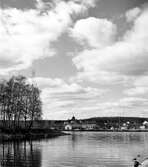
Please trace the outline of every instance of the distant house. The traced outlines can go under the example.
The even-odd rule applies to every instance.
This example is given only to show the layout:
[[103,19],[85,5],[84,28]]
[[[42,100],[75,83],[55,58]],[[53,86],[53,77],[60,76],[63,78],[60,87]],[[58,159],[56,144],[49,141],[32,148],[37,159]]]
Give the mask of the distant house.
[[72,129],[75,130],[81,130],[82,128],[82,124],[78,123],[80,122],[76,122],[71,124],[72,125]]
[[114,130],[115,129],[112,125],[110,128],[110,130]]
[[143,125],[139,127],[142,131],[143,130],[145,129],[145,126]]
[[127,130],[127,127],[126,126],[122,126],[121,129],[122,130]]
[[93,130],[97,128],[97,125],[94,123],[82,123],[82,129],[87,130]]
[[72,125],[71,124],[67,124],[66,126],[65,124],[65,130],[72,130]]
[[128,128],[128,124],[127,123],[123,123],[122,127],[121,125],[121,130],[127,130]]
[[144,125],[147,130],[148,128],[148,122],[146,121],[144,121],[143,123],[143,127]]

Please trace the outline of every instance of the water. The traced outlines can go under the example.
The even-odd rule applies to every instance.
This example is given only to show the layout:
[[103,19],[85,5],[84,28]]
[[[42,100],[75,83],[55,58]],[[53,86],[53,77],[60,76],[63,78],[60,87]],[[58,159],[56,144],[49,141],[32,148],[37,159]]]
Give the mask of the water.
[[46,140],[27,142],[16,143],[12,142],[6,143],[0,145],[0,153],[1,167],[46,167],[129,167],[133,165],[132,159],[138,155],[136,154],[141,154],[141,159],[148,157],[148,133],[142,132],[121,132],[123,133],[117,132],[76,132],[69,136],[63,136]]

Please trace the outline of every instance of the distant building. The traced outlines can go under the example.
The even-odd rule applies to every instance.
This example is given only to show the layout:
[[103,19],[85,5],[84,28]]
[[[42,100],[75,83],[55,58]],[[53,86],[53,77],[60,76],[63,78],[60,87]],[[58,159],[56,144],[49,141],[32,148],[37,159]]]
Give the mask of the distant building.
[[72,130],[72,125],[71,124],[67,124],[67,126],[66,124],[64,129],[67,130]]
[[145,129],[145,126],[143,125],[139,127],[142,131],[143,130]]
[[72,119],[64,122],[65,128],[63,129],[68,130],[93,130],[97,128],[97,126],[95,122],[93,121],[90,122],[90,121],[77,120],[73,115]]
[[126,126],[122,126],[121,129],[122,130],[127,130],[127,127]]
[[128,124],[127,123],[123,123],[122,127],[121,125],[121,130],[127,130],[128,128]]
[[110,128],[110,130],[114,130],[115,129],[112,125]]
[[143,127],[144,125],[147,130],[148,128],[148,122],[146,121],[145,121],[141,124],[143,124]]
[[80,130],[82,126],[79,120],[77,120],[73,115],[72,119],[64,122],[65,127],[63,128],[66,130]]
[[77,121],[74,115],[70,121],[70,123],[76,123]]
[[82,129],[87,130],[93,130],[97,128],[97,125],[94,123],[82,123]]

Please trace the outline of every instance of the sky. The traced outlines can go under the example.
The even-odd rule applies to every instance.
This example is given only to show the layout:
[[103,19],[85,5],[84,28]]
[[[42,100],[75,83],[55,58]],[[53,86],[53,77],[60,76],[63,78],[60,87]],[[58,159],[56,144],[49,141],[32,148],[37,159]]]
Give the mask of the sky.
[[0,0],[0,79],[8,78],[14,75],[23,75],[27,77],[29,81],[35,83],[41,90],[42,108],[44,119],[68,119],[74,116],[79,119],[94,117],[115,116],[148,117],[148,24],[148,0]]

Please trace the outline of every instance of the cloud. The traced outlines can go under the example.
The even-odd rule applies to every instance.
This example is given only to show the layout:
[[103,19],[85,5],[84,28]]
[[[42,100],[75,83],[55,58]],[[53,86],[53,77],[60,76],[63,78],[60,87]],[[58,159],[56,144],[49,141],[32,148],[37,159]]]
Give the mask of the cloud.
[[141,10],[141,9],[137,7],[133,9],[130,9],[130,10],[126,12],[126,18],[128,22],[134,21],[138,16],[140,14]]
[[[36,0],[36,8],[40,10],[41,12],[45,12],[52,8],[53,8],[59,4],[64,4],[59,6],[62,6],[60,7],[62,10],[63,11],[69,11],[70,13],[74,12],[75,14],[80,13],[84,13],[82,12],[87,11],[87,9],[91,7],[95,7],[95,3],[96,5],[95,1],[97,0],[89,0],[85,1],[81,0],[68,0],[70,1],[62,0]],[[66,10],[63,10],[63,6],[64,8]],[[57,11],[58,13],[58,10]]]
[[[41,97],[43,104],[43,117],[47,119],[67,119],[67,118],[72,116],[73,112],[78,115],[84,114],[83,111],[84,113],[85,108],[93,108],[97,102],[108,90],[106,89],[100,89],[88,86],[84,86],[80,84],[72,82],[67,82],[59,78],[54,78],[54,79],[42,77],[37,77],[30,79],[27,81],[32,82],[38,86],[41,90]],[[87,116],[88,115],[84,116],[87,117]]]
[[3,0],[5,1],[2,0],[0,1],[1,7],[5,8],[9,8],[12,7],[10,8],[24,9],[32,9],[36,7],[35,5],[35,1],[37,0],[24,0],[26,1],[22,0]]
[[81,71],[83,72],[78,72],[78,74],[76,76],[72,77],[71,78],[72,81],[80,83],[91,81],[89,82],[93,83],[97,83],[99,85],[112,86],[117,85],[123,85],[127,86],[126,85],[130,86],[135,78],[135,77],[128,76],[119,74],[113,72],[101,71],[95,71],[97,72],[91,71]]
[[148,41],[148,24],[147,20],[148,16],[148,9],[144,9],[139,16],[135,19],[133,27],[130,30],[126,32],[122,39],[123,40],[117,41],[115,42],[110,45],[100,49],[100,48],[91,49],[87,50],[87,49],[81,52],[75,57],[74,56],[73,61],[79,71],[80,71],[78,75],[79,77],[81,74],[81,77],[85,76],[85,79],[92,80],[90,79],[96,78],[96,81],[102,80],[103,78],[107,79],[102,74],[108,75],[108,79],[117,78],[117,80],[123,77],[123,79],[143,75],[148,72],[148,65],[147,67],[148,61],[148,46],[147,48],[146,44]]
[[71,99],[71,95],[69,99],[69,100],[57,98],[48,98],[47,100],[48,106],[47,104],[45,109],[44,107],[44,118],[55,119],[66,119],[70,118],[74,115],[78,118],[88,118],[92,117],[115,116],[121,116],[136,117],[134,116],[141,117],[147,117],[147,110],[148,104],[147,99],[143,98],[135,98],[131,97],[127,98],[123,98],[115,101],[109,102],[98,102],[97,98],[91,98],[87,100],[84,99],[80,100],[75,100]]
[[117,116],[140,117],[147,117],[147,112],[148,102],[146,98],[132,97],[126,97],[119,99],[115,101],[109,102],[109,101],[107,102],[97,103],[93,109],[93,107],[91,107],[87,109],[86,107],[86,115],[89,115],[89,117],[92,117],[90,110],[93,111],[93,116],[99,115],[100,116]]
[[148,77],[146,74],[145,76],[141,76],[135,79],[134,84],[135,87],[139,87],[137,86],[141,87],[139,86],[144,87],[148,87]]
[[128,89],[124,91],[124,93],[130,96],[135,96],[144,95],[148,93],[148,87],[136,87],[134,88]]
[[86,0],[88,1],[82,0],[73,0],[71,1],[76,2],[87,7],[91,7],[89,6],[94,7],[95,7],[96,1],[99,1],[97,0]]
[[25,69],[29,67],[35,60],[42,59],[46,57],[50,57],[55,54],[55,50],[51,47],[51,43],[59,38],[61,34],[65,32],[72,22],[72,15],[76,15],[81,13],[88,9],[88,7],[92,6],[88,3],[78,3],[74,1],[61,1],[51,2],[51,8],[46,8],[46,12],[41,11],[47,4],[40,0],[37,3],[37,9],[28,9],[24,10],[13,8],[8,8],[0,9],[0,17],[2,18],[0,21],[0,41],[1,45],[0,50],[0,74],[5,74],[12,71]]
[[148,76],[142,76],[138,77],[134,79],[132,84],[132,88],[127,89],[123,92],[127,95],[130,96],[144,96],[148,98]]
[[147,68],[148,60],[148,50],[146,45],[148,41],[148,25],[147,21],[148,15],[148,8],[141,9],[139,8],[130,10],[126,13],[127,21],[133,21],[124,23],[132,26],[122,37],[118,38],[119,36],[117,26],[110,20],[100,18],[90,17],[78,20],[77,20],[74,25],[73,20],[79,18],[91,7],[95,7],[95,1],[91,0],[84,1],[80,0],[71,0],[67,1],[61,0],[56,0],[50,1],[46,0],[36,0],[36,9],[24,9],[6,8],[0,11],[1,20],[0,21],[0,75],[30,67],[33,62],[37,60],[49,57],[54,56],[56,52],[56,48],[51,47],[52,42],[57,41],[62,34],[70,30],[70,35],[81,45],[83,45],[83,51],[74,53],[72,59],[78,71],[78,74],[67,81],[60,78],[50,78],[38,77],[30,79],[28,81],[36,83],[41,90],[41,96],[43,103],[43,113],[45,119],[65,119],[70,118],[74,114],[79,118],[86,118],[96,116],[147,116],[147,112],[146,110],[148,106],[147,100],[148,86]]
[[78,20],[75,24],[73,28],[71,28],[70,33],[71,31],[71,36],[79,42],[83,44],[84,46],[87,42],[91,47],[100,48],[101,48],[111,44],[112,43],[114,39],[114,35],[116,34],[116,26],[111,22],[106,19],[101,19],[93,17],[89,17],[89,18]]

